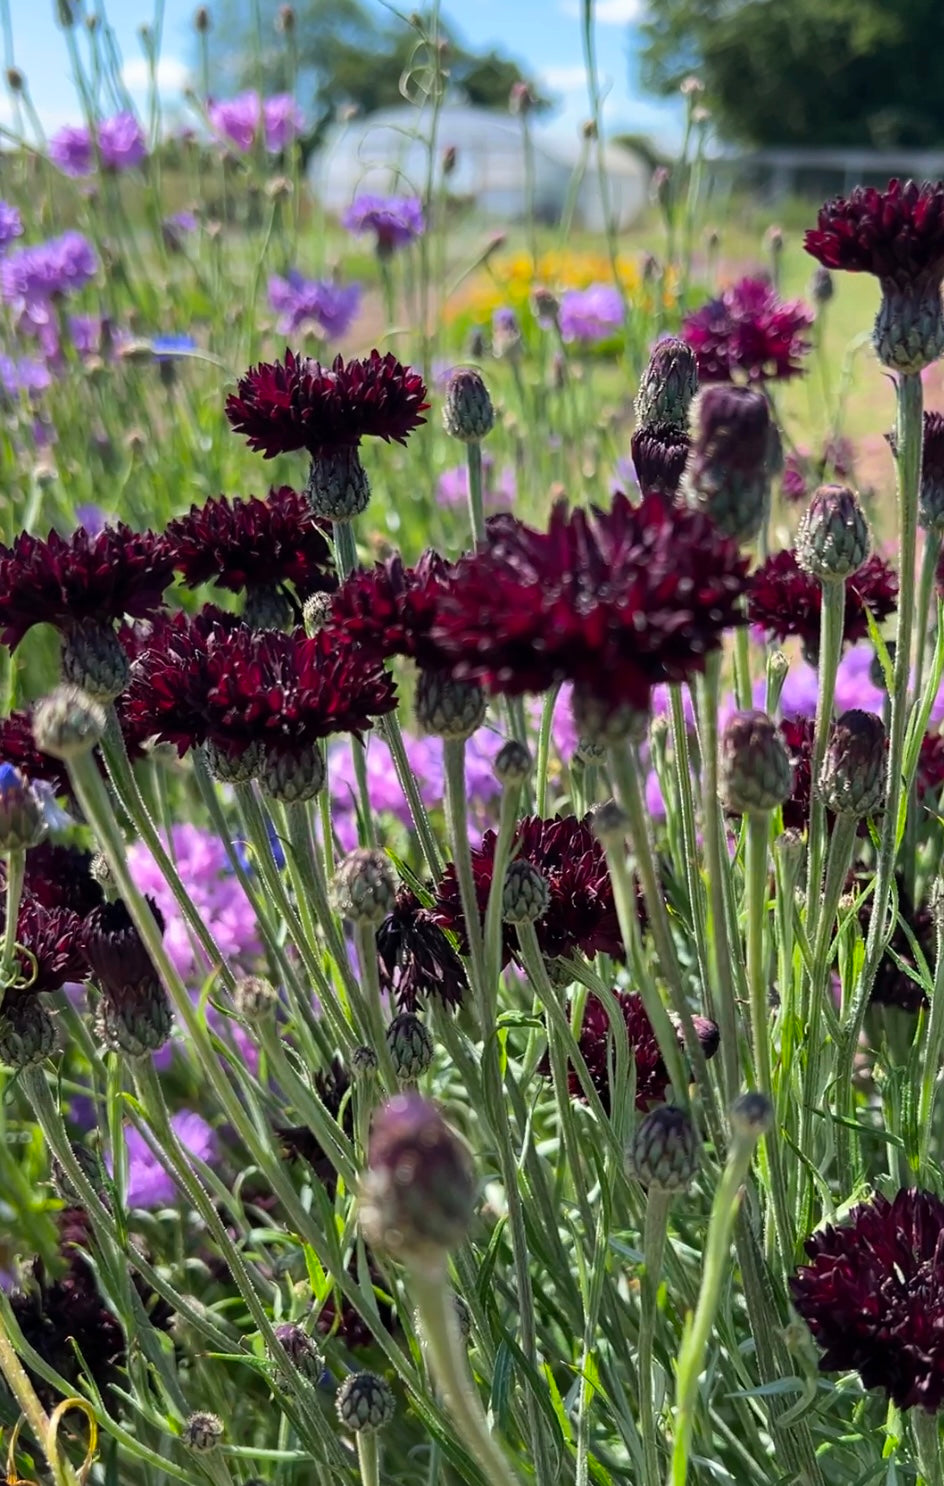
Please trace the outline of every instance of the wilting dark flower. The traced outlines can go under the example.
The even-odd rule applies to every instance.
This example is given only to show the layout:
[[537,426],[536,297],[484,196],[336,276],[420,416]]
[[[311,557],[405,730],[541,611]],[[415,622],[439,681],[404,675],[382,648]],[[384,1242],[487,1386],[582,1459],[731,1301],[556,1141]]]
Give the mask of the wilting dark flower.
[[944,1202],[927,1191],[911,1188],[899,1191],[892,1201],[880,1194],[853,1209],[846,1223],[828,1226],[812,1235],[805,1247],[810,1263],[799,1268],[789,1281],[793,1302],[823,1352],[819,1366],[823,1372],[857,1371],[865,1389],[880,1389],[901,1409],[918,1406],[936,1414],[944,1402]]
[[800,300],[783,301],[768,280],[746,277],[727,288],[722,295],[687,316],[682,327],[682,336],[696,353],[700,382],[726,382],[745,378],[753,382],[787,379],[803,373],[802,359],[811,346],[805,334],[814,322],[813,310]]
[[[542,954],[549,960],[572,956],[578,949],[590,958],[601,952],[622,959],[624,952],[609,874],[602,845],[592,833],[588,820],[559,816],[547,821],[534,816],[522,820],[516,829],[512,849],[515,860],[530,863],[547,881],[550,902],[546,914],[534,924]],[[436,922],[455,933],[464,951],[467,937],[454,864],[449,864],[440,882],[433,911]],[[478,908],[484,921],[492,881],[497,833],[486,831],[480,847],[471,853]],[[502,963],[506,965],[518,950],[515,931],[505,924],[502,951]]]
[[647,426],[637,428],[631,436],[631,453],[637,480],[643,496],[657,495],[671,502],[677,493],[689,454],[691,443],[689,436],[684,430],[669,426]]
[[44,841],[27,853],[25,867],[25,887],[32,897],[46,909],[68,909],[83,918],[103,902],[103,891],[101,885],[91,874],[92,853],[79,848]]
[[168,524],[165,534],[172,561],[190,588],[211,581],[218,587],[235,592],[292,583],[301,596],[334,587],[331,550],[323,530],[315,518],[305,496],[288,486],[272,488],[265,498],[215,498]]
[[238,383],[237,392],[227,398],[226,414],[235,431],[244,434],[250,447],[268,458],[295,450],[307,450],[313,457],[339,448],[356,448],[362,438],[371,436],[405,443],[409,434],[426,420],[420,415],[427,409],[426,388],[420,374],[403,366],[391,353],[382,356],[376,349],[367,358],[346,362],[339,355],[330,368],[287,349],[284,362],[254,365]]
[[742,622],[739,600],[747,585],[747,563],[734,542],[720,537],[708,518],[696,512],[671,510],[661,498],[652,495],[635,508],[617,493],[611,510],[569,511],[563,503],[555,507],[547,533],[534,531],[508,515],[492,519],[482,550],[460,562],[442,595],[432,637],[458,678],[480,680],[494,692],[516,695],[541,691],[568,678],[603,710],[647,709],[653,685],[681,680],[703,669],[706,654],[720,646],[725,629]]
[[460,958],[432,910],[424,907],[410,888],[402,887],[397,893],[394,909],[376,929],[376,942],[382,988],[394,997],[400,1011],[414,1012],[420,1002],[435,998],[448,1008],[460,1005],[467,988],[466,974]]
[[37,747],[33,736],[31,714],[25,710],[19,710],[0,720],[0,759],[14,765],[25,778],[32,783],[44,783],[49,785],[56,796],[71,795],[71,786],[65,765],[59,760],[41,752]]
[[441,664],[441,657],[430,636],[441,592],[453,570],[451,565],[434,550],[423,554],[414,568],[406,567],[399,553],[370,569],[358,569],[343,582],[331,601],[330,624],[359,644],[367,654],[384,660],[399,655],[415,659],[421,666]]
[[[115,990],[156,979],[156,973],[149,953],[124,903],[120,900],[101,904],[88,915],[83,926],[83,948],[93,975],[105,989]],[[164,919],[154,900],[147,898],[160,933],[164,932]]]
[[139,618],[148,616],[162,605],[164,591],[173,578],[173,564],[163,539],[151,532],[136,533],[122,523],[106,526],[94,537],[81,527],[66,539],[53,530],[45,541],[23,532],[10,547],[0,546],[0,639],[13,650],[33,625],[47,621],[65,633],[89,621],[102,626],[128,615]]
[[[801,570],[793,550],[785,549],[769,558],[752,574],[748,604],[750,623],[760,625],[770,636],[782,642],[791,636],[800,637],[809,656],[818,655],[822,598],[821,582]],[[867,609],[879,625],[896,611],[898,592],[897,577],[886,561],[874,553],[846,583],[843,644],[853,644],[868,636]]]
[[[78,914],[66,907],[46,908],[38,898],[24,891],[20,903],[17,918],[17,969],[23,983],[15,993],[32,995],[59,990],[66,983],[84,980],[89,972],[82,939],[82,921]],[[4,890],[2,899],[3,915],[5,919],[6,897]]]

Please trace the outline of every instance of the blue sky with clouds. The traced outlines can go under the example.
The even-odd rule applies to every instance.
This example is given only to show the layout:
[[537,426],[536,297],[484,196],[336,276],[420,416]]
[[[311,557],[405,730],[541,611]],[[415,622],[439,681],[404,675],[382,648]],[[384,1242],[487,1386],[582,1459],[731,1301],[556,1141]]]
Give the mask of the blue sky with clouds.
[[[497,45],[515,55],[561,103],[547,127],[556,132],[573,133],[587,114],[587,95],[581,48],[580,0],[446,0],[444,7],[468,42],[476,46]],[[605,123],[607,131],[625,129],[640,130],[671,146],[680,129],[680,106],[643,95],[635,78],[638,38],[633,28],[645,0],[595,0],[595,20],[600,79],[606,92]],[[65,39],[56,21],[56,0],[9,0],[12,36],[6,38],[4,64],[14,61],[27,77],[34,104],[48,132],[80,118]],[[103,5],[86,2],[86,10],[104,10],[124,60],[124,82],[142,104],[146,95],[147,73],[138,32],[141,25],[155,25],[154,0],[105,0]],[[164,0],[160,79],[163,97],[170,109],[181,106],[181,94],[194,53],[192,23],[194,0]],[[8,104],[0,100],[0,124],[10,123]]]

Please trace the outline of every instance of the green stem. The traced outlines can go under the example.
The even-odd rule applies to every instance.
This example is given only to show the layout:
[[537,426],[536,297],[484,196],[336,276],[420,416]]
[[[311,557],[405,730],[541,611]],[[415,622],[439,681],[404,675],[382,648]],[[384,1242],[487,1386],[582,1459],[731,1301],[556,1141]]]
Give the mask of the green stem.
[[[854,1096],[853,1076],[855,1057],[868,1003],[884,950],[888,929],[887,920],[899,841],[905,731],[909,707],[908,692],[914,611],[918,493],[923,439],[922,384],[919,374],[901,374],[898,385],[897,466],[899,521],[899,583],[900,603],[894,665],[894,687],[891,695],[886,799],[876,871],[872,909],[863,962],[845,1025],[835,1086],[840,1109],[845,1117],[851,1118]],[[836,1127],[842,1189],[853,1191],[857,1179],[850,1162],[851,1131],[842,1122]],[[861,1152],[857,1152],[857,1168],[862,1168]]]
[[484,947],[482,927],[472,868],[468,826],[465,773],[465,740],[445,738],[444,743],[444,763],[447,817],[474,982],[480,1006],[486,1005],[491,992],[484,978]]
[[643,1254],[644,1272],[642,1278],[641,1315],[638,1348],[638,1364],[639,1416],[644,1452],[643,1486],[660,1486],[659,1446],[653,1384],[653,1352],[658,1309],[657,1300],[667,1233],[668,1218],[672,1197],[670,1192],[655,1186],[648,1191],[643,1232]]
[[362,1486],[380,1486],[380,1453],[378,1436],[375,1432],[361,1430],[357,1433],[356,1444],[358,1463]]
[[915,660],[913,690],[916,698],[921,695],[929,634],[929,621],[932,610],[935,577],[942,546],[941,533],[926,529],[917,601],[917,630],[915,640]]
[[26,850],[21,848],[6,852],[5,913],[5,921],[2,946],[0,953],[0,1003],[6,988],[11,982],[15,961],[17,928],[20,904],[25,878]]
[[[941,1074],[942,1058],[944,1054],[944,937],[939,930],[933,994],[921,1056],[921,1076],[917,1116],[919,1136],[918,1178],[921,1182],[927,1176],[932,1137],[936,1095]],[[936,913],[941,913],[942,886],[939,882],[933,891],[937,894]]]
[[753,706],[753,695],[750,670],[750,656],[748,631],[746,626],[740,626],[735,632],[735,652],[734,656],[735,674],[735,696],[737,707],[741,710],[750,710]]
[[408,803],[412,819],[429,872],[435,881],[442,873],[442,864],[438,847],[425,805],[420,794],[415,775],[409,761],[398,717],[394,711],[381,719],[380,728],[391,754],[398,780]]
[[[819,677],[813,748],[811,760],[811,798],[807,887],[808,914],[815,915],[820,896],[822,865],[826,848],[826,816],[818,788],[818,781],[827,746],[832,716],[837,672],[842,649],[845,603],[845,582],[822,583],[822,601],[820,631]],[[811,925],[807,932],[815,932]]]
[[372,924],[361,925],[355,927],[355,939],[359,970],[362,983],[362,992],[359,999],[368,1042],[373,1045],[379,1062],[379,1073],[382,1084],[391,1095],[398,1089],[398,1080],[395,1071],[383,1021],[375,928]]
[[472,439],[467,445],[469,518],[474,549],[485,541],[485,522],[484,513],[482,456],[481,441]]
[[427,1343],[432,1370],[461,1438],[472,1456],[478,1463],[489,1486],[521,1486],[490,1432],[485,1415],[469,1374],[465,1360],[454,1302],[444,1272],[432,1274],[416,1269],[409,1272],[408,1289],[416,1305],[422,1330]]
[[681,813],[685,871],[700,974],[706,991],[706,1009],[712,1018],[716,1017],[715,999],[710,968],[704,885],[700,868],[690,750],[681,686],[673,685],[669,687],[670,703],[671,735]]
[[561,686],[555,685],[546,693],[542,707],[536,766],[536,812],[540,818],[546,817],[549,761],[553,717]]
[[940,1432],[940,1419],[938,1413],[931,1413],[921,1408],[916,1408],[911,1411],[911,1419],[920,1471],[917,1486],[944,1486],[944,1470],[942,1466]]
[[702,814],[706,871],[710,906],[713,979],[717,992],[717,1011],[720,1030],[721,1057],[725,1096],[730,1103],[740,1087],[740,1063],[738,1051],[738,1024],[731,949],[728,935],[723,873],[728,870],[724,823],[719,804],[718,760],[719,756],[718,715],[721,657],[715,653],[707,658],[705,673],[699,689],[699,720],[702,761]]

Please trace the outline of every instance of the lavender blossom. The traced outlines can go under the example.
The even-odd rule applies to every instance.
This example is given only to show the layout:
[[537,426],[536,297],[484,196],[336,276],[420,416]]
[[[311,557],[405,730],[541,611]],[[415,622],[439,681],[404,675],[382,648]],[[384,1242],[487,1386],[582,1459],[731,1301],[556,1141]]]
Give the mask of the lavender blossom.
[[12,400],[23,394],[32,398],[49,387],[52,379],[49,369],[45,362],[31,358],[23,358],[15,360],[5,355],[0,355],[0,384],[6,397]]
[[0,297],[17,314],[33,322],[35,310],[41,312],[40,320],[45,322],[50,301],[83,288],[97,273],[98,263],[94,248],[87,238],[77,231],[68,231],[60,236],[42,243],[22,247],[10,253],[0,264]]
[[304,126],[304,119],[301,111],[291,94],[282,93],[271,97],[263,102],[263,122],[266,150],[273,154],[280,153],[295,139]]
[[346,334],[360,307],[361,291],[359,284],[343,285],[329,281],[309,280],[296,270],[291,270],[285,278],[275,275],[270,278],[268,288],[269,303],[280,316],[277,327],[280,334],[294,336],[314,322],[326,338],[340,338]]
[[410,196],[382,196],[364,193],[356,198],[342,216],[342,225],[357,237],[370,233],[375,235],[377,253],[382,256],[388,256],[398,249],[407,246],[424,233],[425,225],[422,205],[418,197]]
[[560,321],[561,335],[565,342],[579,342],[589,346],[610,339],[619,331],[624,319],[624,306],[618,291],[611,285],[598,283],[584,290],[572,289],[565,291],[561,298],[560,309]]

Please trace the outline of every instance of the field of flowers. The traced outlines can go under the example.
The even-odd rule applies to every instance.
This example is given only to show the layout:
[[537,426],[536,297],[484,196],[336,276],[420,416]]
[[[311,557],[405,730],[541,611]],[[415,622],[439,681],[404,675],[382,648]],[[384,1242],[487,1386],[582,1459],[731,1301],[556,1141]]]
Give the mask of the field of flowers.
[[[207,104],[192,132],[157,143],[127,106],[100,110],[86,76],[87,120],[0,160],[0,1082],[0,1428],[8,1484],[367,1486],[772,1486],[944,1485],[939,1419],[944,1400],[944,906],[942,618],[944,183],[891,183],[810,209],[806,238],[712,231],[696,87],[683,159],[656,179],[644,228],[590,243],[571,227],[494,231],[449,197],[450,161],[430,140],[428,178],[327,219],[302,173],[295,99],[248,94]],[[12,76],[19,127],[33,129],[27,81]]]

